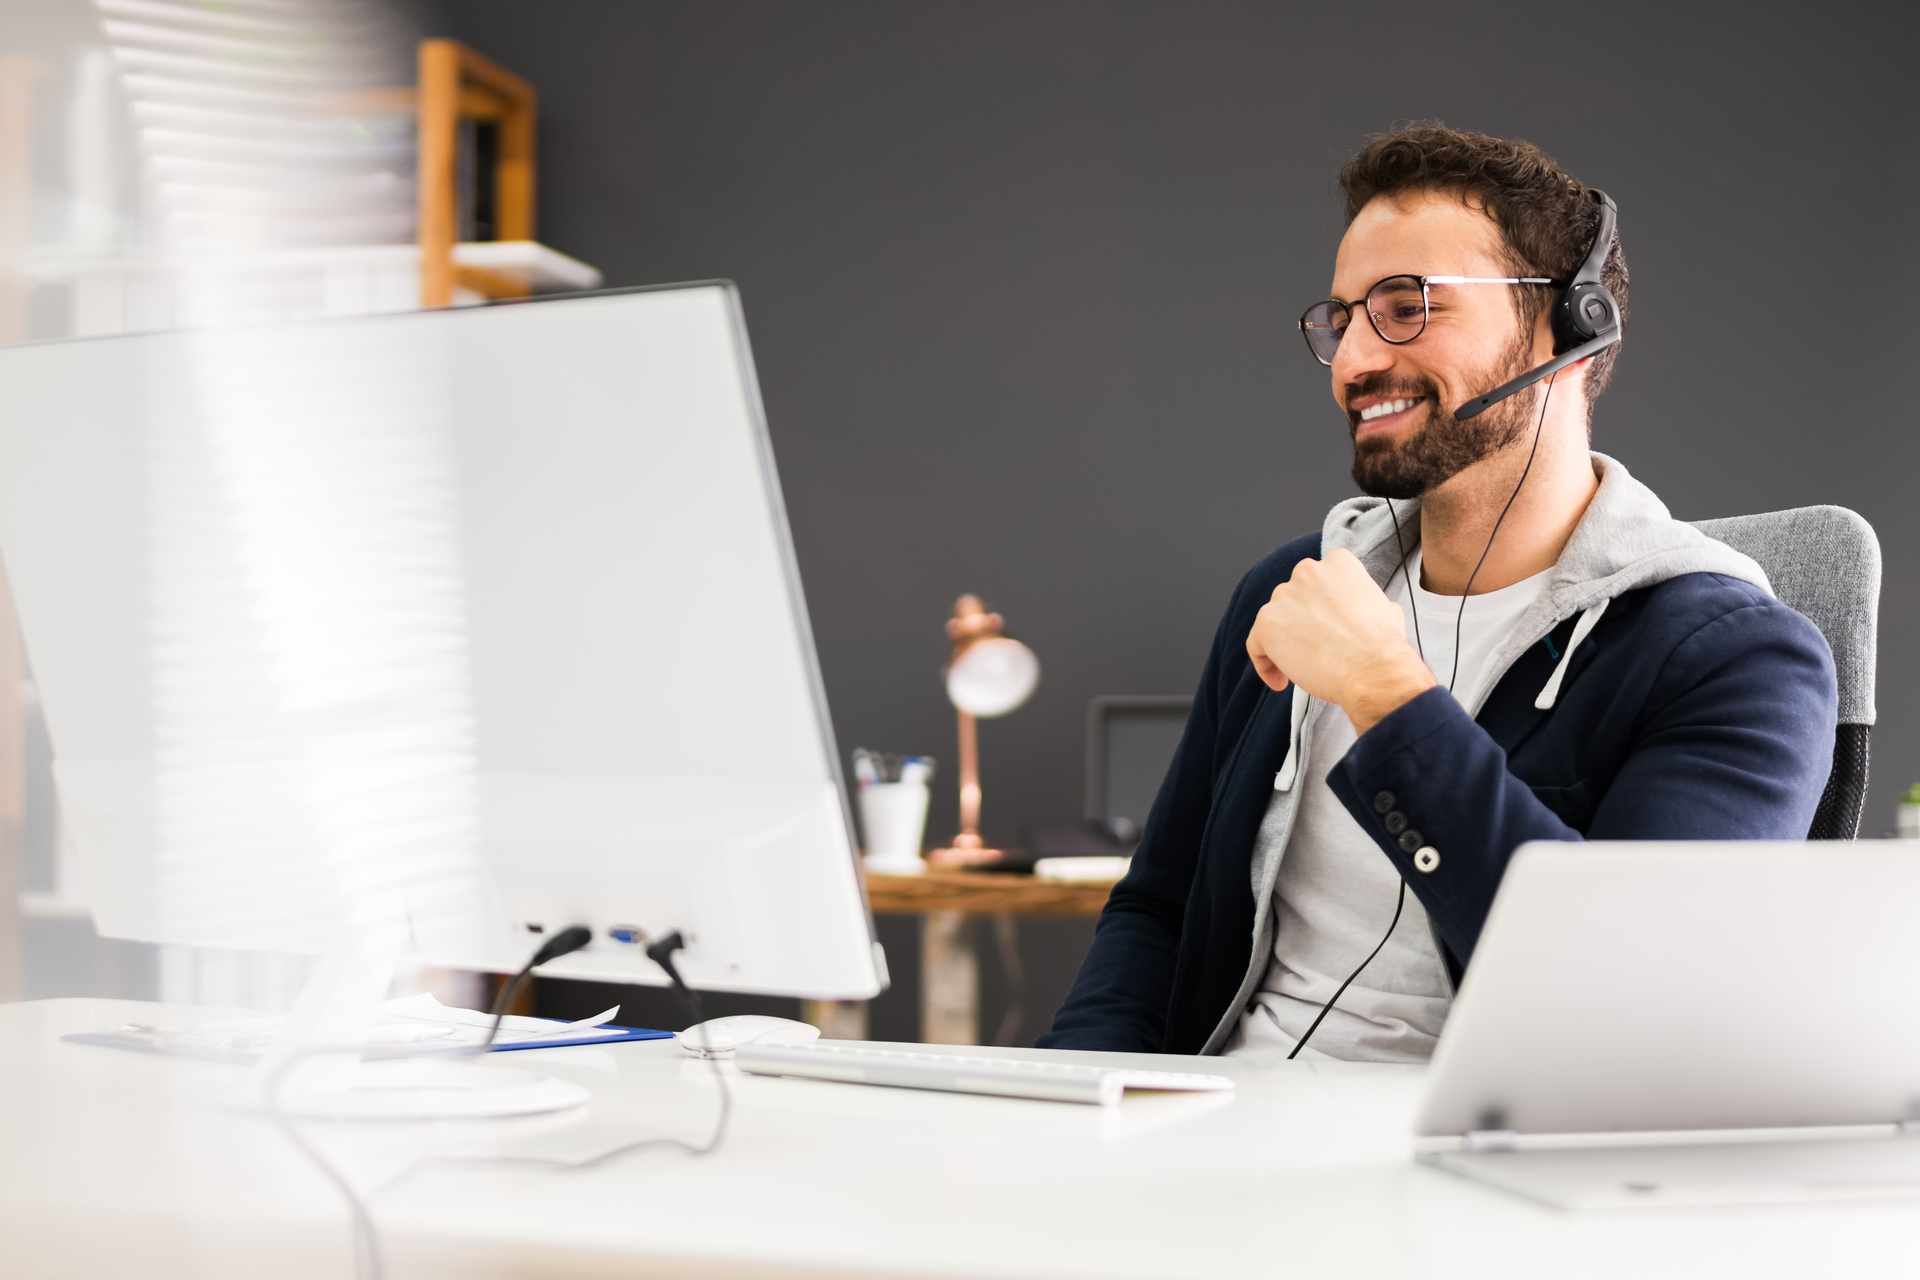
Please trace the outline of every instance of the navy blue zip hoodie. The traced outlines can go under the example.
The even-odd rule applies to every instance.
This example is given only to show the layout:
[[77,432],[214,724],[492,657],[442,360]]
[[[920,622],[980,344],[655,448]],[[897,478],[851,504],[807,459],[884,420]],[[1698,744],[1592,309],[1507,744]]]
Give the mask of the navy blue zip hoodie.
[[[1529,839],[1798,839],[1807,835],[1831,762],[1838,708],[1833,661],[1824,639],[1808,619],[1774,599],[1764,574],[1753,561],[1680,522],[1616,460],[1593,454],[1600,486],[1537,602],[1490,663],[1501,675],[1478,708],[1464,708],[1442,688],[1429,689],[1376,724],[1337,762],[1306,762],[1308,717],[1338,711],[1292,687],[1275,694],[1255,675],[1244,644],[1257,612],[1299,562],[1345,545],[1383,585],[1401,561],[1383,502],[1356,498],[1333,509],[1321,533],[1290,541],[1244,575],[1219,626],[1179,749],[1149,817],[1129,875],[1114,889],[1081,972],[1040,1047],[1194,1054],[1220,1051],[1264,973],[1273,943],[1271,897],[1280,855],[1255,857],[1255,839],[1270,805],[1297,806],[1298,787],[1319,772],[1427,910],[1451,976],[1464,972],[1512,851]],[[1418,503],[1397,506],[1409,555],[1419,539]],[[1385,829],[1384,812],[1403,813],[1419,841],[1410,845]],[[1422,846],[1438,851],[1439,863],[1423,873],[1412,857]]]

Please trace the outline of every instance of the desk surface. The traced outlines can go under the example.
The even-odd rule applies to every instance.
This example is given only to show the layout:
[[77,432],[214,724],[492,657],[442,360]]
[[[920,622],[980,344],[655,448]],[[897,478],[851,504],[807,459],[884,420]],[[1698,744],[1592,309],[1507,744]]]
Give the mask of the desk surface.
[[[589,1174],[408,1167],[421,1154],[538,1154],[575,1159],[645,1136],[705,1137],[717,1099],[707,1066],[683,1058],[669,1041],[516,1053],[515,1058],[589,1087],[592,1105],[578,1114],[487,1123],[305,1125],[370,1200],[395,1280],[423,1277],[1103,1277],[1492,1277],[1910,1276],[1920,1263],[1920,1201],[1733,1210],[1551,1211],[1412,1162],[1409,1136],[1422,1070],[1406,1067],[1209,1060],[1239,1080],[1238,1095],[1135,1096],[1113,1109],[732,1075],[736,1121],[720,1153],[704,1159],[651,1150]],[[62,1043],[58,1035],[138,1020],[185,1022],[200,1012],[111,1001],[71,1000],[0,1006],[0,1274],[42,1277],[347,1277],[347,1217],[337,1197],[264,1119],[224,1109],[217,1100],[240,1078],[237,1069]],[[1191,1060],[1113,1055],[1069,1055],[1165,1066]]]

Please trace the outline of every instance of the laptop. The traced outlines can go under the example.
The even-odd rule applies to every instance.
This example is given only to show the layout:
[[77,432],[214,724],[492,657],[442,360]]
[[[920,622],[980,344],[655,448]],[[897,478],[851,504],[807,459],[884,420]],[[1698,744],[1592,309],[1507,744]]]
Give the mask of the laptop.
[[1416,1128],[1421,1161],[1564,1208],[1920,1196],[1920,841],[1863,842],[1535,842],[1515,853],[1436,1051]]

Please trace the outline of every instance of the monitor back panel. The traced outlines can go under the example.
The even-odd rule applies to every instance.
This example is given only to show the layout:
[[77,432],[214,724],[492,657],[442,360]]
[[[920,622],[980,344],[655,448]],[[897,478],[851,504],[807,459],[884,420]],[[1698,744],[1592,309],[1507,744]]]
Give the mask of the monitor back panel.
[[[0,537],[53,741],[63,811],[105,934],[191,944],[297,950],[325,948],[371,876],[444,888],[464,918],[487,915],[485,930],[418,930],[437,960],[503,966],[527,949],[535,928],[593,925],[595,944],[552,971],[613,981],[660,981],[639,947],[607,936],[616,925],[688,934],[687,977],[706,988],[854,998],[881,987],[829,720],[737,295],[718,283],[487,308],[62,343],[0,351]],[[393,807],[443,796],[432,815],[331,804],[356,776],[337,757],[358,741],[422,771],[414,786],[388,785]],[[340,830],[355,823],[388,827],[388,852]],[[239,724],[266,746],[246,758]],[[445,828],[410,844],[406,824]],[[359,703],[339,690],[349,677],[363,681]]]

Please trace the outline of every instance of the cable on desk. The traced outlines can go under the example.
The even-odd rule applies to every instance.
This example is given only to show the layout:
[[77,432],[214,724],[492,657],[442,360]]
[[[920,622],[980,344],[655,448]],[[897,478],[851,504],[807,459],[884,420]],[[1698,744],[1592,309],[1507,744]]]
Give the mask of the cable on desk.
[[[365,1044],[309,1046],[292,1054],[270,1075],[263,1089],[263,1108],[288,1139],[322,1174],[346,1200],[353,1228],[354,1271],[359,1280],[385,1280],[384,1255],[366,1201],[297,1127],[281,1106],[280,1095],[290,1071],[300,1063],[315,1057],[351,1054],[357,1061],[366,1048]],[[428,1049],[399,1055],[406,1058],[477,1056],[490,1050],[514,995],[536,967],[585,947],[591,940],[591,931],[578,924],[560,932],[546,942],[497,995],[492,1012],[493,1020],[484,1041],[477,1047],[462,1046],[454,1050]],[[677,946],[679,934],[671,935]],[[669,972],[677,983],[677,973]]]
[[[683,981],[672,956],[686,944],[677,930],[647,948],[647,955],[666,972],[673,990],[683,1009],[702,1030],[703,1045],[720,1095],[720,1108],[711,1137],[699,1146],[672,1137],[647,1139],[621,1145],[585,1160],[567,1161],[543,1157],[426,1157],[415,1161],[378,1190],[389,1188],[428,1164],[503,1165],[542,1168],[560,1172],[579,1172],[601,1167],[625,1156],[656,1147],[676,1148],[693,1157],[710,1155],[720,1147],[730,1123],[732,1100],[723,1069],[711,1053],[700,997]],[[280,1092],[292,1067],[315,1056],[364,1053],[365,1044],[311,1046],[289,1056],[266,1082],[263,1102],[267,1113],[292,1144],[316,1166],[347,1203],[353,1227],[355,1276],[360,1280],[385,1280],[384,1257],[367,1202],[296,1126],[280,1105]],[[588,930],[577,925],[553,937],[497,995],[492,1012],[494,1021],[481,1048],[431,1049],[401,1055],[407,1058],[474,1056],[491,1046],[514,994],[536,967],[585,946],[592,939]]]
[[287,1076],[294,1066],[313,1057],[351,1053],[357,1058],[365,1049],[365,1045],[328,1045],[310,1047],[290,1055],[266,1081],[263,1091],[263,1106],[270,1118],[293,1146],[303,1154],[338,1191],[347,1204],[352,1225],[354,1273],[360,1280],[384,1280],[384,1262],[377,1234],[367,1204],[347,1180],[301,1132],[280,1105],[279,1094]]
[[[431,1156],[418,1158],[378,1190],[386,1191],[423,1167],[444,1165],[535,1168],[564,1173],[581,1172],[599,1168],[629,1155],[653,1148],[673,1148],[693,1157],[710,1155],[720,1147],[729,1126],[732,1107],[731,1092],[719,1060],[712,1056],[700,995],[685,984],[672,958],[674,952],[685,948],[682,936],[676,931],[647,948],[647,955],[667,973],[674,994],[694,1026],[701,1026],[702,1046],[719,1093],[720,1107],[711,1136],[705,1143],[698,1145],[676,1138],[651,1138],[623,1144],[586,1159],[573,1161],[537,1156]],[[380,1280],[376,1274],[368,1280]]]
[[535,968],[586,947],[591,941],[591,932],[584,926],[574,925],[558,933],[546,942],[511,980],[503,984],[497,993],[491,1013],[493,1021],[483,1042],[470,1052],[476,1056],[489,1050],[494,1042],[513,999]]

